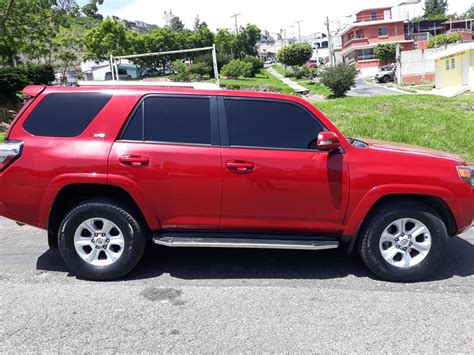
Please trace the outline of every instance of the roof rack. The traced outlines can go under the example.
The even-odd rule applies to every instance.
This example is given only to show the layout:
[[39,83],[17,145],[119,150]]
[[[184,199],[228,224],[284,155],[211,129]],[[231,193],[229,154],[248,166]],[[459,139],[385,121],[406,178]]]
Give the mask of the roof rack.
[[138,86],[136,87],[145,86],[169,87],[174,88],[174,87],[189,88],[199,90],[220,90],[221,88],[217,85],[213,83],[193,82],[171,82],[149,81],[130,81],[124,80],[122,81],[78,81],[78,85],[82,87],[85,86],[124,86],[129,87]]

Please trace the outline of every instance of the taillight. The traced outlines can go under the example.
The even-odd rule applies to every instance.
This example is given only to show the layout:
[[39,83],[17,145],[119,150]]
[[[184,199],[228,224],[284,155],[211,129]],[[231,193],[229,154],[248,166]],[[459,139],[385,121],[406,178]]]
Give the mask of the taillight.
[[461,178],[463,180],[468,183],[472,186],[474,186],[474,166],[458,166],[457,168],[459,175]]
[[15,141],[6,141],[0,145],[0,172],[4,170],[17,159],[21,154],[23,146],[23,142]]

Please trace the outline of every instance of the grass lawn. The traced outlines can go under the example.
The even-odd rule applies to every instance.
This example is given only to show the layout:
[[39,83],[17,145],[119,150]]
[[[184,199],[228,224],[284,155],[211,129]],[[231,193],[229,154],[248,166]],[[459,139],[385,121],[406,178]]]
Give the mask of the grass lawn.
[[370,97],[352,97],[322,101],[314,104],[330,118],[345,135],[360,138],[370,138],[415,145],[454,153],[462,156],[472,162],[474,161],[474,94],[468,94],[453,98],[446,98],[429,95],[405,95]]
[[[293,77],[289,77],[293,80],[310,91],[310,93],[315,94],[326,97],[332,95],[332,91],[321,83],[314,83],[309,80],[305,78],[297,79]],[[272,65],[273,69],[274,69],[281,74],[285,76],[291,73],[283,67],[279,65]]]
[[5,133],[0,133],[0,142],[1,144],[4,140]]
[[[295,93],[292,89],[277,78],[269,73],[265,70],[262,70],[261,73],[257,74],[255,78],[250,78],[228,79],[221,78],[220,82],[222,87],[232,89],[244,89],[242,90],[251,89],[257,89],[263,91],[275,91],[290,94]],[[214,79],[211,80],[214,82]]]

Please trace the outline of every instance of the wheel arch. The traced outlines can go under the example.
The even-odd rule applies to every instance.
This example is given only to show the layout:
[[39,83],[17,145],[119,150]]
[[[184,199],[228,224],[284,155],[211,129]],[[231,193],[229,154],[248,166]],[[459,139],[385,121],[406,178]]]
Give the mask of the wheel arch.
[[144,211],[142,206],[128,191],[121,187],[113,185],[103,184],[78,183],[64,186],[59,190],[55,196],[50,208],[47,223],[49,245],[53,247],[57,246],[57,233],[62,220],[71,209],[82,202],[93,199],[103,199],[110,200],[122,205],[126,205],[137,217],[148,231],[156,229],[159,223],[154,215],[150,216],[151,211]]
[[419,194],[409,193],[404,194],[389,194],[378,197],[375,201],[366,211],[361,219],[356,223],[353,216],[349,222],[351,225],[347,224],[343,235],[352,235],[351,241],[349,247],[349,252],[351,252],[358,238],[359,233],[364,224],[373,213],[382,206],[393,203],[411,201],[421,203],[433,209],[440,217],[444,223],[448,232],[448,235],[452,236],[456,234],[457,228],[456,222],[453,214],[447,203],[439,196]]

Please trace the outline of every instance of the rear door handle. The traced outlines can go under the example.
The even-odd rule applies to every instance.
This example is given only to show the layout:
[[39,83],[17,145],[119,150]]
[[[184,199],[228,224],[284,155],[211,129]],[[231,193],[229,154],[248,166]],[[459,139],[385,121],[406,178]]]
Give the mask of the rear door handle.
[[134,167],[144,167],[148,166],[150,161],[148,157],[139,155],[121,155],[119,159],[120,163],[123,165]]
[[255,167],[254,163],[245,161],[235,160],[230,160],[232,161],[227,161],[225,165],[226,165],[227,170],[228,170],[235,173],[249,173],[253,171]]

